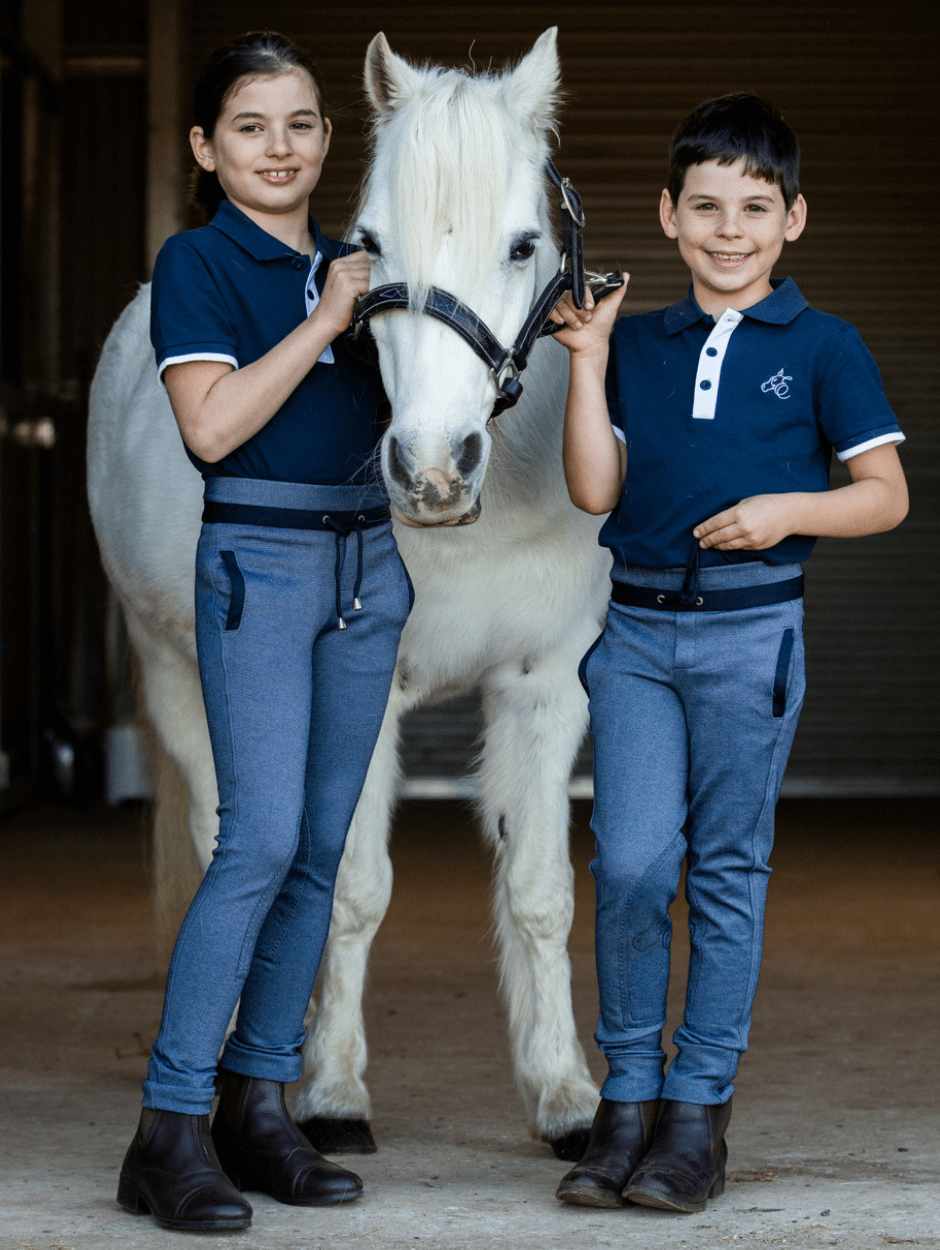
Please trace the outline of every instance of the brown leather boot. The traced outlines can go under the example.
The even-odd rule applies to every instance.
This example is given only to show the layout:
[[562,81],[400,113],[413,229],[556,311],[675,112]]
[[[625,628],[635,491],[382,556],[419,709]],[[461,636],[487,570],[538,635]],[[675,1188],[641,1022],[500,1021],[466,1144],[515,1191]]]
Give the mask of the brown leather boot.
[[658,1100],[635,1103],[609,1101],[602,1098],[593,1122],[587,1149],[580,1162],[563,1177],[556,1191],[556,1197],[565,1202],[596,1207],[622,1207],[627,1205],[621,1193],[650,1144],[659,1106]]
[[121,1171],[117,1199],[123,1208],[135,1214],[152,1213],[159,1226],[169,1229],[199,1232],[244,1229],[251,1224],[252,1209],[222,1170],[210,1136],[208,1115],[196,1115],[143,1108],[138,1130],[127,1152]]
[[360,1197],[363,1191],[362,1181],[357,1175],[327,1160],[312,1147],[290,1116],[285,1105],[283,1085],[278,1082],[249,1077],[223,1070],[220,1074],[220,1102],[212,1127],[212,1136],[222,1167],[238,1188],[266,1192],[285,1204],[304,1206],[335,1204]]
[[700,1105],[663,1099],[651,1147],[624,1190],[624,1197],[632,1202],[647,1206],[687,1213],[699,1212],[705,1209],[708,1199],[724,1193],[727,1150],[724,1135],[731,1116],[731,1099],[723,1105]]

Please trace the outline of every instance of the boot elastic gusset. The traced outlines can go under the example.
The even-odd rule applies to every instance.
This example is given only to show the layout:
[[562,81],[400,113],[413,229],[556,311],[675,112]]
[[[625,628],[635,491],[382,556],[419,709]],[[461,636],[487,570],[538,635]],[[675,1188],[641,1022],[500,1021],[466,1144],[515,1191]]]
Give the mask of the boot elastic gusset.
[[635,1103],[616,1102],[602,1098],[593,1122],[589,1141],[584,1156],[562,1179],[556,1191],[559,1200],[572,1204],[606,1208],[618,1208],[627,1205],[622,1192],[638,1164],[650,1146],[659,1106],[658,1100]]
[[663,1100],[651,1147],[623,1191],[624,1198],[637,1204],[684,1213],[697,1213],[705,1209],[708,1199],[724,1193],[727,1150],[724,1135],[731,1117],[731,1099],[722,1105],[702,1105]]
[[117,1200],[124,1209],[135,1215],[152,1214],[158,1225],[171,1230],[201,1232],[232,1231],[249,1227],[253,1210],[224,1172],[217,1157],[209,1131],[209,1117],[143,1108],[138,1130],[126,1154],[119,1181]]
[[278,1082],[249,1077],[223,1070],[220,1074],[220,1102],[212,1127],[212,1135],[222,1167],[239,1189],[265,1192],[288,1205],[307,1206],[332,1205],[356,1199],[363,1193],[362,1181],[356,1174],[326,1159],[314,1149],[290,1116],[285,1104],[283,1085]]

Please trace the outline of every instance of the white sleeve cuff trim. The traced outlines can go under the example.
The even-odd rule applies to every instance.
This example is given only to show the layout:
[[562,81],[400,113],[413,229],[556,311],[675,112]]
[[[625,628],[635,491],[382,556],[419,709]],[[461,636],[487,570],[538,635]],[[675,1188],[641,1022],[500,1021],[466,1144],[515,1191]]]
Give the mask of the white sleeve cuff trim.
[[230,363],[236,371],[239,367],[237,359],[233,356],[225,354],[207,352],[201,353],[195,353],[169,357],[163,360],[158,367],[158,379],[161,385],[165,387],[163,376],[166,369],[171,365],[195,361],[216,361]]
[[897,431],[881,435],[841,452],[837,452],[838,459],[843,462],[855,456],[880,445],[888,443],[898,444],[905,441],[906,437],[903,433]]
[[615,425],[612,425],[613,432],[618,439],[626,445],[626,440],[624,432],[620,428]]

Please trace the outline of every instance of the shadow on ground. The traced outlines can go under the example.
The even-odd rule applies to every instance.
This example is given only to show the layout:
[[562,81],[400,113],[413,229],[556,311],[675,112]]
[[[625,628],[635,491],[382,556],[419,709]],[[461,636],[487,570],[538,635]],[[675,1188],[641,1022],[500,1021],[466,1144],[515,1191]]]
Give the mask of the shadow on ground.
[[[394,836],[395,896],[373,954],[367,1012],[377,1154],[358,1161],[368,1194],[349,1208],[313,1211],[284,1207],[257,1195],[252,1230],[211,1240],[246,1250],[387,1250],[659,1248],[779,1245],[874,1250],[891,1245],[940,1246],[940,1149],[936,1073],[940,936],[940,852],[934,807],[927,802],[790,801],[780,805],[764,964],[748,1057],[741,1068],[730,1137],[730,1184],[703,1215],[688,1217],[641,1209],[601,1212],[562,1206],[552,1196],[564,1166],[531,1137],[512,1080],[488,927],[488,868],[467,809],[459,804],[407,803],[399,813]],[[180,1243],[179,1238],[120,1211],[114,1201],[117,1169],[136,1121],[139,1087],[159,1020],[161,977],[151,928],[145,813],[34,807],[0,824],[0,1108],[0,1250],[132,1250]],[[578,1027],[596,1077],[603,1072],[591,1041],[597,1002],[593,984],[591,848],[587,804],[576,804],[573,841],[578,903],[571,947]],[[682,907],[677,905],[671,1028],[678,1020],[684,958]]]

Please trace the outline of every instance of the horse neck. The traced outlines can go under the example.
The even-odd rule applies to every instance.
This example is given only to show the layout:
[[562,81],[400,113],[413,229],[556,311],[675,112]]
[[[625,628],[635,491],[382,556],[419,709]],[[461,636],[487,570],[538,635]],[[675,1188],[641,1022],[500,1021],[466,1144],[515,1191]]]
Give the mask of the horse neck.
[[568,354],[558,345],[544,340],[537,343],[531,355],[529,367],[522,376],[524,391],[516,406],[500,413],[491,425],[492,446],[484,490],[495,503],[504,498],[508,505],[549,514],[570,509],[562,463],[562,436],[568,377]]

